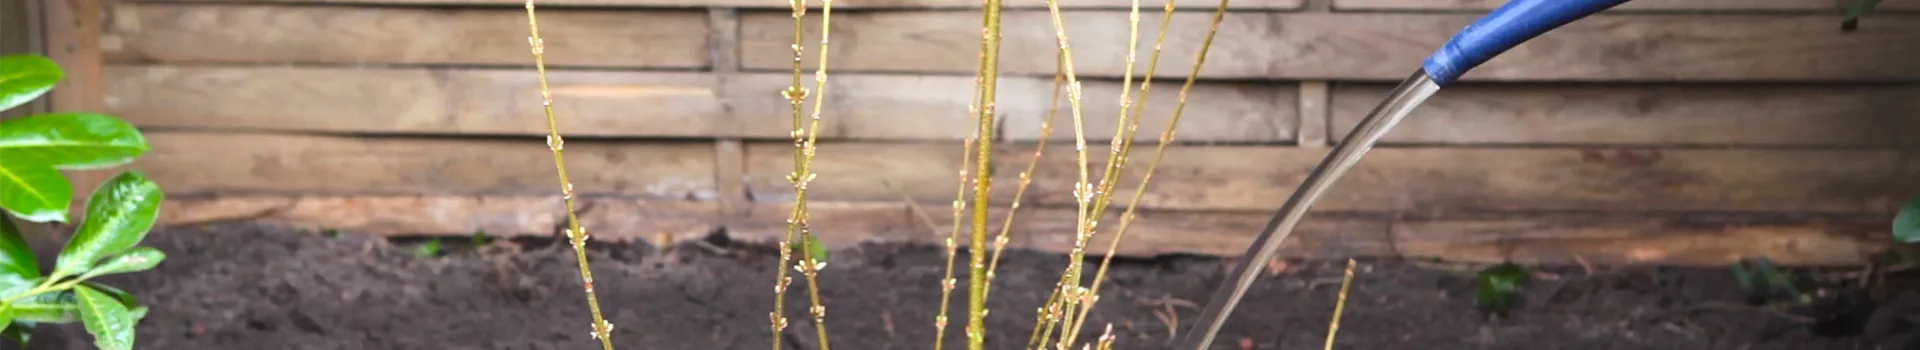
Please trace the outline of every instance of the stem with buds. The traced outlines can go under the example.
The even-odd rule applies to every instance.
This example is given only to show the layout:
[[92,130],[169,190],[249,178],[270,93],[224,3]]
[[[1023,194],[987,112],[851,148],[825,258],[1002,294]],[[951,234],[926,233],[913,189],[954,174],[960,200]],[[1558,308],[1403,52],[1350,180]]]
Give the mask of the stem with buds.
[[591,336],[599,341],[605,350],[613,350],[610,333],[614,325],[605,321],[594,291],[592,274],[584,246],[590,235],[580,224],[575,210],[574,191],[567,172],[563,155],[564,141],[558,131],[557,121],[552,105],[553,101],[544,65],[544,45],[539,33],[535,12],[535,6],[533,0],[527,0],[525,7],[527,11],[530,32],[529,41],[534,58],[539,79],[542,101],[549,133],[547,139],[547,143],[554,159],[562,191],[562,197],[567,215],[569,227],[566,233],[574,251],[588,304],[593,320]]

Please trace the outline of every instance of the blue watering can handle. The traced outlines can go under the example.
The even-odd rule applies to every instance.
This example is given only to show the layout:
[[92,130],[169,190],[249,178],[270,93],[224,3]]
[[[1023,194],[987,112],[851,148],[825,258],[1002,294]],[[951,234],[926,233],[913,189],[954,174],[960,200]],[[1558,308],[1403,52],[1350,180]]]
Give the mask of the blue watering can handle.
[[1422,66],[1434,83],[1444,86],[1458,79],[1468,71],[1512,48],[1541,34],[1569,23],[1623,3],[1629,0],[1512,0],[1483,17],[1458,33],[1426,60]]

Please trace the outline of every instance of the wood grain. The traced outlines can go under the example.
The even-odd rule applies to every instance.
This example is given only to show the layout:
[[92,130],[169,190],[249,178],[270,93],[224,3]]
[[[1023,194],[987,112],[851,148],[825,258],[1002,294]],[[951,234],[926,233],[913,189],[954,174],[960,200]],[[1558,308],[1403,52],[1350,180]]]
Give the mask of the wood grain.
[[[250,220],[288,226],[338,230],[380,236],[435,235],[465,235],[480,231],[494,237],[537,237],[554,235],[563,223],[564,210],[557,196],[456,196],[359,195],[341,196],[313,195],[224,195],[169,198],[162,206],[160,224],[167,226],[193,225],[232,220]],[[579,200],[581,221],[596,241],[627,241],[637,239],[656,239],[662,232],[677,238],[702,237],[716,228],[710,219],[715,208],[712,202],[666,201],[616,197],[590,197]]]
[[[110,91],[108,110],[140,126],[369,133],[492,134],[546,135],[537,76],[531,70],[507,69],[332,68],[149,66],[118,65],[109,67]],[[737,128],[724,112],[722,98],[714,89],[718,78],[706,73],[658,72],[549,71],[548,78],[564,135],[607,136],[666,136],[689,137],[785,135],[785,127]]]
[[[237,67],[110,65],[106,73],[109,82],[107,110],[143,127],[263,130],[343,133],[545,135],[536,76],[524,69]],[[786,138],[791,128],[790,106],[776,93],[790,84],[790,76],[770,73],[726,75],[686,72],[549,71],[549,78],[564,135],[602,136]],[[877,140],[962,140],[971,129],[967,110],[972,82],[967,76],[831,75],[822,122],[822,138]],[[1292,139],[1293,85],[1210,83],[1195,86],[1179,130],[1179,140],[1222,142],[1278,142]],[[1003,78],[1001,107],[1005,140],[1037,140],[1052,89],[1051,78]],[[1083,113],[1091,140],[1110,140],[1118,111],[1119,82],[1088,80]],[[1177,100],[1178,85],[1164,81],[1152,91],[1136,140],[1156,140]],[[1064,101],[1055,122],[1055,139],[1071,139],[1071,112]],[[804,81],[812,88],[811,74]]]
[[[533,60],[527,40],[524,8],[446,9],[391,7],[285,6],[278,5],[121,3],[111,8],[113,21],[104,42],[109,61],[170,62],[356,64],[379,63],[424,64],[468,64],[532,66]],[[709,66],[707,15],[697,10],[620,11],[556,9],[539,12],[549,66],[683,68],[701,68]]]
[[[1844,10],[1854,1],[1848,0],[1635,0],[1620,5],[1609,12],[1684,10],[1755,11],[1816,11],[1831,12]],[[1502,0],[1332,0],[1335,10],[1479,10],[1483,11],[1492,10],[1506,2]],[[1920,10],[1920,4],[1912,1],[1885,1],[1876,6],[1876,12],[1884,10]]]
[[[1890,146],[1902,137],[1892,126],[1920,111],[1920,88],[1908,85],[1460,85],[1436,94],[1384,138],[1383,143],[1448,144],[1774,145],[1799,146]],[[1333,91],[1334,139],[1343,138],[1386,94],[1391,86],[1364,84],[1342,84]]]
[[[1895,200],[1889,192],[1899,153],[1892,150],[1743,150],[1596,148],[1558,149],[1376,148],[1315,206],[1319,209],[1339,211],[1403,211],[1427,213],[1528,210],[1643,211],[1745,211],[1884,212]],[[1167,209],[1271,210],[1279,206],[1327,150],[1258,146],[1184,146],[1171,148],[1142,201],[1144,207]],[[880,184],[890,180],[919,201],[951,202],[961,148],[957,144],[823,143],[815,159],[818,176],[810,188],[810,197],[822,200],[896,200],[900,197]],[[760,200],[784,200],[792,194],[783,177],[791,170],[789,144],[757,143],[748,145],[749,188]],[[1028,196],[1037,203],[1071,205],[1070,189],[1077,175],[1071,145],[1047,150]],[[1031,159],[1031,150],[1015,145],[996,146],[995,198],[1010,198],[1019,170]],[[1136,150],[1115,197],[1129,199],[1152,150]],[[1096,176],[1106,152],[1096,149],[1089,151]]]
[[[540,138],[504,140],[385,138],[363,138],[266,134],[148,131],[146,136],[153,149],[129,166],[146,174],[171,194],[253,193],[444,194],[545,194],[560,193],[550,152]],[[715,196],[713,143],[602,142],[571,140],[565,143],[568,169],[578,194],[617,194],[655,198],[712,200]],[[76,187],[88,188],[118,169],[84,172]]]
[[[920,76],[838,74],[829,76],[828,96],[822,119],[822,137],[837,139],[881,140],[963,140],[971,134],[973,119],[968,111],[974,82],[971,77],[924,75]],[[1295,98],[1287,94],[1297,88],[1291,84],[1218,83],[1197,84],[1191,92],[1178,133],[1180,141],[1273,142],[1291,140]],[[1003,126],[998,136],[1003,140],[1030,141],[1040,138],[1042,121],[1047,117],[1053,89],[1052,78],[1006,77],[1000,80],[1001,97],[996,105]],[[729,96],[741,118],[756,128],[780,126],[782,137],[791,124],[790,105],[777,97],[791,82],[791,76],[764,73],[744,75],[730,87],[740,93]],[[1099,80],[1083,80],[1082,112],[1089,140],[1111,140],[1119,118],[1119,95],[1123,83],[1117,79]],[[1135,140],[1156,141],[1177,102],[1180,80],[1158,79],[1148,98]],[[1054,123],[1053,140],[1072,140],[1072,110],[1063,96]],[[811,73],[803,79],[809,90],[814,85]],[[1138,90],[1141,81],[1135,80],[1132,85]]]
[[36,6],[45,14],[40,23],[46,27],[44,46],[46,55],[60,64],[65,73],[59,84],[45,97],[50,111],[96,111],[101,109],[105,88],[102,74],[103,54],[101,48],[104,15],[101,0],[65,0],[61,1],[43,1]]
[[[570,6],[667,7],[726,7],[764,9],[769,8],[791,8],[787,3],[752,0],[543,0],[539,2],[542,13],[548,8],[562,8]],[[966,0],[837,0],[832,3],[835,9],[875,9],[982,8],[982,2]],[[379,4],[435,5],[522,6],[524,0],[223,0],[229,2],[274,3]],[[1302,6],[1303,0],[1240,0],[1229,3],[1230,9],[1294,9]],[[1127,0],[1059,0],[1059,7],[1076,9],[1091,8],[1126,9],[1132,2]],[[1213,9],[1219,5],[1219,1],[1203,0],[1178,0],[1176,7],[1182,9]],[[1140,4],[1142,13],[1158,13],[1165,5],[1165,1],[1141,0]],[[1045,2],[1015,2],[1004,4],[1003,8],[1046,8]],[[205,2],[205,0],[130,0],[142,2]],[[808,0],[807,7],[817,9],[822,7],[822,1]]]
[[[1623,14],[1591,17],[1547,33],[1492,60],[1463,77],[1467,80],[1747,81],[1752,80],[1869,81],[1911,80],[1920,76],[1920,67],[1903,58],[1920,55],[1920,46],[1907,45],[1920,40],[1920,17],[1882,16],[1863,22],[1860,32],[1841,33],[1835,15],[1718,14]],[[1475,14],[1357,13],[1232,13],[1225,18],[1202,76],[1217,78],[1255,78],[1400,80],[1453,34],[1479,17]],[[833,41],[834,67],[843,72],[861,71],[971,73],[977,64],[979,16],[966,12],[846,12],[833,21],[838,33],[860,33]],[[1118,76],[1123,72],[1127,33],[1125,11],[1073,11],[1064,15],[1080,73],[1086,76]],[[1019,10],[1006,12],[1001,69],[1005,74],[1052,75],[1057,44],[1046,11]],[[749,69],[781,69],[790,64],[791,25],[786,14],[777,12],[742,13],[742,58]],[[1212,14],[1195,12],[1175,14],[1161,66],[1190,67]],[[1140,24],[1144,38],[1156,34],[1157,22]],[[1165,76],[1185,76],[1186,69],[1164,69]],[[1152,49],[1149,42],[1139,47],[1143,59]]]

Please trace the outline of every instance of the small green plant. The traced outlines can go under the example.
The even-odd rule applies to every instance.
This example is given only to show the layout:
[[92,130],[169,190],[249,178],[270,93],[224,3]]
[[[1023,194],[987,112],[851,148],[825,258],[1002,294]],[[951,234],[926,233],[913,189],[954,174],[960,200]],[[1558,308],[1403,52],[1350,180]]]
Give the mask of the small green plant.
[[421,245],[413,249],[414,255],[419,258],[432,258],[440,256],[442,248],[441,240],[437,237],[431,239],[426,243]]
[[1519,303],[1519,289],[1528,280],[1529,274],[1525,268],[1511,262],[1506,262],[1478,271],[1477,278],[1475,304],[1484,311],[1500,316],[1504,316]]
[[1909,244],[1920,243],[1920,195],[1916,195],[1904,204],[1901,210],[1897,213],[1892,222],[1892,234],[1896,241]]
[[1811,302],[1811,296],[1801,291],[1794,276],[1780,269],[1768,259],[1763,257],[1744,260],[1732,267],[1733,272],[1742,289],[1747,293],[1747,303],[1756,305],[1770,304],[1777,300],[1785,300],[1791,303],[1804,303]]
[[[38,324],[80,322],[94,338],[99,349],[124,350],[133,348],[136,324],[148,313],[132,294],[92,279],[102,276],[151,270],[165,259],[165,253],[151,247],[137,247],[155,223],[164,194],[156,184],[137,171],[124,171],[97,187],[87,203],[84,219],[61,251],[51,272],[43,272],[20,230],[13,222],[0,215],[0,322],[5,336],[24,345]],[[72,184],[58,170],[99,169],[127,164],[150,148],[135,127],[115,117],[92,113],[50,113],[0,122],[0,207],[12,216],[30,222],[69,222],[67,211],[73,198]],[[13,109],[49,92],[65,74],[56,62],[39,55],[0,55],[0,110]]]

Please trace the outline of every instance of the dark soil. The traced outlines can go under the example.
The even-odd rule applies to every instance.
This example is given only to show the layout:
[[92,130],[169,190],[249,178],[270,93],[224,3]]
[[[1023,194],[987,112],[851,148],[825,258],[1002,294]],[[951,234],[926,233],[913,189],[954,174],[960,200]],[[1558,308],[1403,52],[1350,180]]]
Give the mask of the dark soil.
[[[344,234],[334,235],[231,222],[211,227],[159,229],[147,241],[171,255],[157,270],[105,280],[139,295],[152,311],[139,327],[137,349],[597,349],[573,256],[566,247],[533,240],[496,243],[492,253],[460,252],[438,258],[421,258],[382,239]],[[1776,311],[1743,304],[1743,294],[1727,269],[1545,267],[1524,292],[1525,304],[1508,319],[1490,319],[1474,309],[1472,274],[1432,264],[1388,261],[1362,261],[1338,335],[1338,349],[1903,349],[1895,344],[1916,331],[1890,315],[1920,315],[1913,286],[1887,288],[1906,291],[1901,305]],[[659,249],[639,244],[595,246],[591,254],[599,296],[621,349],[767,349],[775,339],[768,331],[775,255],[768,247],[732,245],[722,241]],[[848,350],[930,348],[944,258],[940,249],[926,246],[868,245],[835,252],[821,282],[833,347]],[[1162,349],[1174,328],[1184,330],[1226,270],[1222,261],[1198,257],[1127,261],[1116,267],[1082,339],[1091,340],[1110,323],[1120,349]],[[1222,334],[1217,349],[1321,349],[1345,261],[1292,262],[1283,273],[1256,285]],[[1032,330],[1035,311],[1067,261],[1060,255],[1010,250],[993,287],[988,348],[1020,349]],[[792,323],[779,338],[789,349],[816,349],[813,325],[805,320],[805,283],[797,278],[788,300]],[[44,328],[30,349],[91,349],[91,338],[76,324]],[[955,294],[948,349],[961,349],[966,277]],[[1800,323],[1850,311],[1863,315],[1880,310],[1862,336],[1858,322]]]

